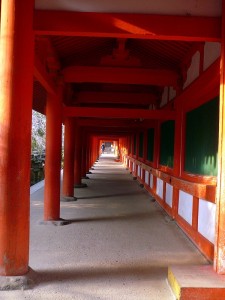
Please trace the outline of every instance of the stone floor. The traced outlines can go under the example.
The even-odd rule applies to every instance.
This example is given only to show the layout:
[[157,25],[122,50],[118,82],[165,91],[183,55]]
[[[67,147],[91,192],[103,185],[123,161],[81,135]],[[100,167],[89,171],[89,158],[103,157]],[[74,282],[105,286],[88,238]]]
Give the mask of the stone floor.
[[83,181],[89,184],[87,188],[74,190],[79,201],[73,202],[61,202],[61,218],[72,220],[70,224],[65,226],[39,225],[43,215],[43,187],[33,192],[31,196],[31,227],[30,250],[30,266],[34,271],[34,287],[29,290],[0,292],[0,299],[9,300],[32,299],[36,300],[43,299],[65,300],[70,299],[83,300],[96,299],[129,300],[133,299],[143,300],[147,299],[154,300],[172,300],[174,297],[167,282],[167,270],[169,265],[197,265],[208,264],[205,259],[177,226],[163,211],[147,192],[139,186],[138,182],[133,180],[131,175],[119,162],[115,162],[115,158],[105,155],[95,165],[90,178]]

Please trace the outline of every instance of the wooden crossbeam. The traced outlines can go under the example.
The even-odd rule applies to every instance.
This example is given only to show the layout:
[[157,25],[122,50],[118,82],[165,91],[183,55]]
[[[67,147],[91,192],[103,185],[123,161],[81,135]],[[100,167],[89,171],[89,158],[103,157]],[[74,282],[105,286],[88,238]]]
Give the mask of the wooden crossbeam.
[[220,41],[221,37],[221,18],[217,17],[181,16],[165,15],[134,14],[116,13],[104,13],[82,12],[54,11],[36,10],[34,16],[34,30],[36,35],[49,35],[72,36],[106,37],[121,38],[130,38],[153,39],[187,41],[209,41],[211,42]]
[[34,69],[34,77],[38,80],[48,93],[54,94],[56,91],[56,86],[46,71],[43,65],[37,55],[35,56]]
[[81,66],[71,66],[73,67],[68,67],[63,70],[64,81],[69,83],[74,82],[80,83],[84,82],[101,83],[124,84],[137,84],[148,85],[167,86],[171,86],[176,87],[178,84],[179,75],[173,70],[157,69],[129,68],[124,68],[120,67],[116,68],[110,67],[103,67]]
[[76,94],[76,103],[83,104],[85,103],[90,104],[96,103],[103,104],[101,103],[120,104],[126,104],[133,105],[138,104],[143,105],[156,104],[157,98],[156,94],[150,93],[141,93],[119,92],[88,92],[84,91]]
[[81,117],[104,118],[111,118],[134,119],[141,119],[164,120],[173,120],[177,117],[175,111],[165,110],[156,110],[134,109],[124,109],[108,108],[74,107],[64,107],[64,109],[63,113],[64,117]]

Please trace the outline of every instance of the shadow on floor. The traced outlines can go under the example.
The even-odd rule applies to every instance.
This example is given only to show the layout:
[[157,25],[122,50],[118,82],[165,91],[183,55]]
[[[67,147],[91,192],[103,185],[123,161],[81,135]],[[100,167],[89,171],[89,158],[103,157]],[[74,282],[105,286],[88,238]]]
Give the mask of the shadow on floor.
[[153,279],[155,281],[159,280],[166,279],[168,267],[167,266],[163,267],[149,266],[140,265],[132,266],[126,265],[122,266],[118,264],[120,263],[115,261],[115,266],[108,265],[110,266],[101,267],[97,265],[88,267],[78,267],[74,270],[68,269],[61,269],[43,270],[33,271],[35,284],[45,284],[57,282],[63,282],[74,281],[76,282],[81,281],[92,280],[109,279],[113,279],[120,280],[123,278],[134,278],[142,280],[146,278],[149,280]]
[[148,219],[150,220],[154,218],[154,219],[158,217],[156,212],[146,212],[148,213],[143,213],[127,214],[123,214],[108,216],[97,217],[83,218],[71,219],[67,219],[65,220],[71,223],[93,222],[112,221],[136,221],[140,220],[140,221]]
[[[115,194],[117,193],[111,194],[102,195],[88,196],[83,196],[79,197],[78,195],[77,199],[79,200],[84,199],[89,199],[104,198],[117,197],[121,197],[133,195],[140,195],[140,191],[136,191],[138,192],[122,193]],[[143,191],[143,192],[147,193],[144,191]],[[151,200],[151,195],[150,198]],[[120,199],[123,200],[125,199]]]

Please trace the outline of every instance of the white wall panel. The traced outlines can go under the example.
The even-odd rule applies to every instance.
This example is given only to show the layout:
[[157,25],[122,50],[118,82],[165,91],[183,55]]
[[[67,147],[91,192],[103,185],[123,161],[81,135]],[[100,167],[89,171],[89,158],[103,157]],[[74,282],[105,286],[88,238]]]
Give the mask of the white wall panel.
[[141,175],[141,168],[139,164],[138,167],[137,174],[139,178]]
[[163,198],[163,181],[159,178],[157,178],[157,184],[156,193],[162,200]]
[[149,173],[146,169],[145,174],[145,182],[148,186],[149,184]]
[[182,191],[179,191],[179,201],[178,210],[178,214],[182,217],[191,225],[192,225],[192,219],[193,201],[193,196],[189,194]]
[[150,174],[150,187],[153,188],[153,176],[154,175]]
[[173,192],[173,186],[167,183],[166,184],[166,198],[165,200],[168,205],[172,208],[172,204]]
[[220,56],[221,50],[221,45],[220,43],[206,42],[204,48],[204,64],[203,69],[205,70]]
[[199,199],[199,206],[198,225],[198,231],[207,239],[214,244],[215,232],[215,226],[216,208],[216,204],[206,201],[202,199]]
[[172,87],[170,87],[169,90],[169,100],[171,100],[176,97],[176,90]]
[[199,51],[193,55],[191,64],[187,72],[187,78],[185,83],[184,84],[184,88],[185,88],[193,82],[199,75],[200,58],[200,54]]
[[162,95],[162,99],[160,104],[160,108],[161,107],[167,103],[168,101],[168,96],[169,88],[167,87],[165,87]]

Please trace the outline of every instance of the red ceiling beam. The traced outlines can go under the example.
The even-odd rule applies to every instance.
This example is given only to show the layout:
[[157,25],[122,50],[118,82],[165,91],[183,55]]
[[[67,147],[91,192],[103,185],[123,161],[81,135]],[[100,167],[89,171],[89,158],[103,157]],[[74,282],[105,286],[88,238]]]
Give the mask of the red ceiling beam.
[[134,119],[143,119],[166,120],[171,120],[175,119],[176,115],[175,111],[165,110],[156,110],[134,109],[123,109],[107,108],[73,107],[64,107],[64,117],[82,117],[105,118],[111,118]]
[[34,29],[36,34],[41,35],[79,36],[103,37],[124,38],[158,39],[163,40],[194,41],[212,41],[210,42],[220,41],[221,35],[221,18],[215,17],[178,16],[166,15],[131,14],[119,13],[104,13],[82,12],[54,11],[36,10],[34,17]]
[[82,104],[86,103],[90,104],[97,103],[103,104],[101,103],[106,103],[115,104],[113,103],[122,104],[129,104],[133,105],[138,104],[142,105],[155,104],[158,98],[155,94],[149,93],[137,93],[117,92],[81,92],[77,93],[75,98],[76,103]]
[[54,94],[56,91],[56,86],[49,75],[46,71],[43,65],[37,55],[35,56],[34,69],[34,77],[37,78],[35,79],[41,83],[41,84],[45,89],[48,93]]
[[178,75],[174,70],[154,69],[130,68],[123,68],[105,67],[75,66],[64,68],[63,73],[65,82],[75,82],[80,83],[84,82],[101,83],[124,84],[137,84],[148,85],[167,86],[171,86],[176,87],[178,84]]
[[117,129],[117,128],[121,129],[130,128],[131,130],[134,128],[147,128],[154,127],[155,125],[155,121],[148,120],[138,121],[140,120],[136,120],[120,119],[122,120],[116,119],[102,119],[90,118],[91,119],[84,118],[86,119],[81,118],[83,119],[78,119],[77,122],[79,125],[80,126],[85,127],[89,127],[94,128],[92,127],[105,128],[112,128],[112,127]]

